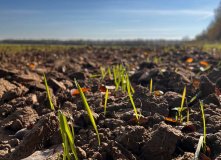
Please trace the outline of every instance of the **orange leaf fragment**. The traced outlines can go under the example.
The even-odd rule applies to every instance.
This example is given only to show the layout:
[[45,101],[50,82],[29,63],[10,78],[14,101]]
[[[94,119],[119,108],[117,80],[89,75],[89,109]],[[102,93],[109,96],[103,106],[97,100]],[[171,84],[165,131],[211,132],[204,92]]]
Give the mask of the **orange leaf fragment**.
[[[142,116],[141,115],[139,122],[139,124],[144,124],[148,122],[147,118],[146,118]],[[131,124],[138,124],[136,117],[134,117],[130,119],[129,122]]]
[[210,157],[211,155],[211,151],[209,147],[207,145],[206,148],[206,155]]
[[173,119],[166,117],[165,121],[172,123],[180,123],[180,121],[178,119],[177,121]]
[[182,129],[182,131],[187,130],[195,132],[196,130],[195,126],[193,125],[187,125],[189,126],[184,126]]
[[144,52],[144,55],[147,55],[147,52]]
[[[72,97],[74,95],[79,94],[79,93],[78,89],[72,89],[71,92]],[[86,88],[81,88],[83,92],[90,91],[92,89]]]
[[188,58],[186,61],[188,63],[190,63],[194,60],[192,58]]
[[220,96],[221,94],[220,90],[217,88],[215,88],[217,95]]
[[200,64],[207,66],[209,64],[205,61],[200,61]]
[[199,86],[200,82],[198,81],[193,81],[193,85],[196,90]]
[[201,160],[212,160],[204,154],[202,153],[200,153],[199,158]]
[[111,78],[108,76],[109,77],[105,78],[105,81],[111,81]]
[[99,87],[101,92],[106,92],[106,88],[105,85],[100,85]]
[[28,65],[32,68],[35,68],[35,65],[32,64]]
[[154,92],[155,97],[156,96],[160,96],[164,94],[164,93],[165,92],[158,90]]

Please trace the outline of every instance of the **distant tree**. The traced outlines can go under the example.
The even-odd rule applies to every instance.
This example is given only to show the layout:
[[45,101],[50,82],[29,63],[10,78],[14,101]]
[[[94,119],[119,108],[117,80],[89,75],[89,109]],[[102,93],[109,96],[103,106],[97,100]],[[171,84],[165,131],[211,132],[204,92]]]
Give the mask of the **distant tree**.
[[208,27],[206,31],[203,31],[203,33],[195,38],[197,39],[195,40],[200,41],[206,40],[209,41],[221,41],[221,1],[219,6],[215,11],[215,18]]

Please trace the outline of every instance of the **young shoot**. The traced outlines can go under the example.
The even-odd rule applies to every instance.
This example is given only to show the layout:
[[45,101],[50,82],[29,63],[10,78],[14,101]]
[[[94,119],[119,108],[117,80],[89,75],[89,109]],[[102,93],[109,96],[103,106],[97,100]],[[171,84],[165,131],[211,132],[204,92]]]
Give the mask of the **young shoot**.
[[60,129],[62,137],[63,142],[62,144],[64,148],[64,154],[63,159],[66,159],[66,156],[68,160],[70,160],[69,145],[70,144],[71,149],[73,154],[74,154],[75,159],[78,160],[76,149],[74,142],[74,135],[73,137],[74,133],[72,129],[72,134],[66,118],[64,114],[60,111],[58,112],[59,116],[59,119]]
[[178,113],[179,113],[180,120],[182,123],[182,116],[183,106],[185,98],[186,92],[186,85],[184,88],[182,100],[180,110]]
[[150,86],[150,93],[152,93],[152,79],[151,77]]
[[187,127],[189,124],[189,109],[188,107],[187,114]]
[[108,96],[108,89],[106,89],[105,101],[104,110],[104,117],[106,114],[106,108]]
[[203,107],[204,107],[203,101],[200,101],[200,104],[202,113],[203,121],[204,131],[204,135],[203,148],[203,152],[205,155],[206,151],[206,130],[205,119]]
[[47,93],[47,94],[52,111],[53,110],[55,110],[53,104],[51,100],[49,89],[47,83],[46,77],[45,74],[43,74],[44,78],[45,85]]
[[127,88],[129,97],[131,101],[132,106],[133,106],[135,114],[138,124],[139,124],[140,115],[139,118],[137,112],[132,96],[130,90],[131,87],[130,86],[129,78],[127,74]]
[[198,142],[197,148],[194,156],[194,160],[198,160],[200,152],[201,147],[203,142],[203,136],[200,136],[200,138]]
[[186,85],[184,88],[183,95],[181,103],[181,107],[179,108],[174,108],[171,110],[176,110],[178,112],[179,122],[182,123],[182,121],[187,117],[183,117],[182,112],[187,109],[187,107],[183,107],[186,93]]
[[98,143],[100,147],[100,139],[99,134],[97,129],[96,124],[91,111],[86,99],[86,98],[80,86],[76,80],[77,79],[74,79],[76,86],[79,92],[83,102],[86,109],[91,122],[94,128],[97,135]]

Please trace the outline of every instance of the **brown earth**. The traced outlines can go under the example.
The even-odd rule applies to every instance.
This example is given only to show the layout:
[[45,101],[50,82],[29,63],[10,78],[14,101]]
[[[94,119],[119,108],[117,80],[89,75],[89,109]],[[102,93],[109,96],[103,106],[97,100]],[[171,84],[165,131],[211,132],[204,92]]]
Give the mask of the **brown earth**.
[[[76,125],[75,132],[75,143],[79,159],[91,159],[108,160],[115,159],[148,160],[193,159],[199,138],[203,135],[203,123],[199,100],[204,100],[204,111],[206,122],[206,144],[211,150],[210,159],[221,159],[221,98],[217,91],[221,89],[221,66],[217,65],[220,59],[215,58],[201,51],[184,51],[172,50],[168,53],[161,52],[153,53],[149,48],[120,48],[82,47],[76,48],[72,47],[67,50],[25,50],[15,54],[0,52],[0,160],[39,159],[46,159],[50,160],[57,159],[58,154],[62,157],[63,150],[57,110],[61,110],[66,116],[68,110],[73,117]],[[119,93],[108,98],[106,118],[104,114],[104,95],[100,90],[99,85],[114,85],[114,81],[106,79],[101,82],[100,78],[90,78],[90,75],[100,74],[100,66],[107,68],[121,63],[128,67],[127,71],[135,91],[133,98],[138,111],[142,111],[142,118],[146,121],[139,125],[131,120],[134,116],[134,111],[131,103],[126,93]],[[191,114],[189,123],[196,127],[195,131],[183,128],[186,124],[176,124],[172,122],[165,121],[166,117],[175,118],[175,113],[172,109],[181,105],[183,90],[186,85],[187,90],[184,106],[188,105]],[[74,78],[76,78],[81,87],[90,88],[85,94],[97,126],[101,142],[99,147],[95,132],[79,95],[71,95],[71,90],[75,88]],[[56,111],[51,110],[43,80],[43,72],[46,75],[52,100]],[[161,90],[165,93],[161,95],[155,95],[149,91],[151,77],[153,81],[153,91]],[[204,72],[200,71],[200,67],[207,68],[199,62],[207,61],[211,69]],[[189,103],[192,98],[200,92],[195,101]],[[155,56],[161,56],[161,61],[154,61]],[[194,86],[192,80],[199,81],[199,86]],[[187,63],[187,58],[193,58],[193,62]],[[186,116],[186,109],[182,114]]]

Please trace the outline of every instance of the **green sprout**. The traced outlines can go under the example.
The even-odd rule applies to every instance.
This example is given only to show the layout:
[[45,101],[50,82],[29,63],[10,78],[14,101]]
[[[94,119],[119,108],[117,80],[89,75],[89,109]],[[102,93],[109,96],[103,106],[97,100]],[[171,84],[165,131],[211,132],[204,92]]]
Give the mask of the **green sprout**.
[[76,86],[78,90],[83,102],[86,109],[91,122],[96,132],[99,145],[100,147],[100,139],[98,131],[96,125],[95,121],[92,115],[92,113],[86,99],[84,94],[80,86],[76,80],[77,79],[74,79],[75,83]]
[[105,73],[105,69],[102,68],[102,66],[100,67],[101,73],[101,81],[103,81],[103,80],[106,76],[108,72],[107,70]]
[[109,77],[113,76],[111,75],[111,71],[109,67],[108,68]]
[[106,108],[108,96],[108,89],[106,89],[105,101],[104,110],[104,115],[106,115]]
[[195,101],[195,100],[201,93],[201,91],[200,91],[189,101],[188,105],[194,101]]
[[154,61],[157,65],[158,61],[158,57],[156,55],[154,58]]
[[102,78],[104,75],[104,71],[102,67],[103,66],[100,67]]
[[115,82],[114,80],[116,86],[117,84],[116,71],[115,66],[113,66],[113,70],[114,78]]
[[180,123],[187,117],[183,117],[182,112],[187,109],[187,107],[183,107],[184,102],[186,93],[186,85],[184,88],[181,104],[181,106],[182,107],[178,108],[177,107],[172,109],[172,110],[176,110],[178,113]]
[[221,61],[218,62],[218,68],[221,64]]
[[187,111],[187,127],[189,124],[189,108]]
[[194,156],[194,160],[198,160],[198,158],[200,153],[201,145],[202,147],[204,137],[202,136],[200,136],[200,138],[198,142],[197,148]]
[[200,101],[200,104],[202,113],[203,121],[204,131],[204,135],[203,148],[203,152],[205,155],[206,151],[206,130],[205,119],[203,107],[204,107],[203,101]]
[[[74,142],[74,133],[72,129],[72,134],[71,132],[66,118],[64,114],[60,111],[58,112],[59,114],[59,119],[60,129],[62,137],[63,142],[62,144],[64,148],[64,151],[63,160],[67,158],[69,160],[70,160],[69,145],[70,144],[71,149],[73,154],[74,154],[75,159],[78,160],[76,149]],[[73,128],[73,126],[71,123],[72,127]]]
[[152,93],[152,79],[151,77],[150,86],[150,93]]
[[55,110],[53,104],[51,100],[49,89],[47,83],[46,77],[45,74],[43,74],[44,78],[45,85],[47,93],[47,94],[52,111],[53,110]]
[[178,68],[176,68],[175,71],[176,73],[178,70]]
[[127,88],[129,97],[131,101],[131,103],[134,109],[135,115],[138,123],[139,125],[139,119],[140,121],[141,113],[139,117],[138,116],[136,108],[131,94],[130,89],[130,84],[128,74],[127,76]]
[[98,75],[91,75],[90,78],[101,77],[103,75],[100,74],[96,74]]

